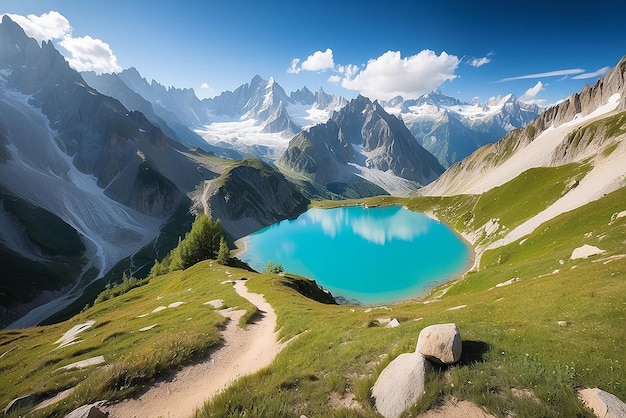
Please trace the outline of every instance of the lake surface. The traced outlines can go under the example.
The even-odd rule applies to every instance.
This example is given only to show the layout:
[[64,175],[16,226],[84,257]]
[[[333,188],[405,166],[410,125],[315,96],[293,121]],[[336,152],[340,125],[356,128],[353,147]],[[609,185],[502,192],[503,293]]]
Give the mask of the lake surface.
[[335,296],[363,304],[375,304],[393,302],[422,295],[438,284],[463,273],[469,265],[473,250],[448,226],[421,213],[411,211],[399,206],[366,208],[361,205],[331,209],[310,209],[294,220],[286,220],[263,229],[246,237],[247,249],[238,256],[258,271],[264,271],[269,261],[282,265],[285,271],[314,279]]

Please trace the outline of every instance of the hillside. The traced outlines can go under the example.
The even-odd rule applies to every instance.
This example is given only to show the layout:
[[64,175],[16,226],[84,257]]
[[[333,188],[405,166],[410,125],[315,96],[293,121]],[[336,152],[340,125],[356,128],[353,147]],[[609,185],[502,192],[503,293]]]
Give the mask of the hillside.
[[[626,261],[622,243],[626,238],[625,191],[624,187],[596,201],[557,217],[522,240],[485,252],[478,270],[457,281],[441,286],[422,299],[381,307],[329,306],[310,300],[293,291],[286,279],[203,263],[187,270],[154,279],[148,284],[84,311],[73,320],[47,327],[0,332],[3,356],[2,404],[25,393],[40,393],[44,397],[78,385],[67,399],[41,411],[39,415],[58,416],[80,404],[98,400],[122,398],[163,373],[170,359],[211,359],[210,345],[219,338],[217,333],[200,338],[193,332],[220,324],[219,316],[203,303],[222,298],[227,306],[249,307],[235,295],[232,287],[219,283],[245,277],[251,291],[264,294],[276,312],[281,341],[300,335],[283,350],[268,370],[241,380],[211,402],[200,416],[225,416],[231,413],[263,416],[265,411],[284,411],[278,416],[317,415],[377,416],[369,402],[369,390],[380,370],[394,355],[411,350],[420,329],[432,323],[455,322],[460,326],[464,342],[464,360],[429,381],[426,397],[412,411],[431,409],[451,398],[471,400],[499,417],[512,410],[521,415],[566,416],[590,416],[575,397],[579,387],[600,387],[624,399],[625,368],[619,359],[624,358],[624,331],[614,324],[623,321]],[[468,235],[478,230],[465,224],[469,209],[480,207],[484,217],[499,217],[509,225],[515,225],[543,210],[567,183],[579,171],[571,166],[529,171],[530,178],[521,178],[482,196],[468,196],[371,199],[368,204],[403,204],[412,209],[431,213]],[[94,324],[79,335],[82,342],[60,349],[54,344],[70,327],[95,320]],[[60,367],[103,354],[106,363],[90,367],[88,381],[81,370],[54,371]],[[570,259],[574,250],[585,244],[598,246],[604,253],[588,259]],[[527,193],[531,201],[505,208],[499,202],[513,201],[528,184],[534,185]],[[398,328],[382,328],[383,319],[393,317],[401,321]],[[185,304],[157,312],[155,308],[177,302]],[[26,379],[19,364],[33,365]],[[158,324],[140,335],[135,331]],[[520,398],[516,391],[532,394]],[[140,355],[145,352],[156,353],[148,357]],[[556,325],[565,320],[566,327]]]

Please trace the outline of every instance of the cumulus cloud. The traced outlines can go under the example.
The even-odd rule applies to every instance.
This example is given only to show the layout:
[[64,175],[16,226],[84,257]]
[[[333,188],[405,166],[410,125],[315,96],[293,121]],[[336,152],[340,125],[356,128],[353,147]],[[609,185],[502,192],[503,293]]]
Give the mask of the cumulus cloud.
[[26,34],[40,42],[42,41],[62,39],[71,34],[71,27],[69,21],[57,11],[51,11],[38,16],[31,14],[25,16],[14,14],[7,14],[13,21],[22,27]]
[[361,72],[355,65],[339,67],[339,72],[343,75],[341,79],[341,85],[345,88],[358,91],[365,96],[372,99],[380,99],[387,100],[399,95],[405,98],[415,98],[434,90],[446,81],[457,78],[455,72],[460,62],[458,57],[443,52],[439,55],[430,50],[423,50],[417,54],[402,59],[400,51],[388,51],[379,57],[369,61]]
[[108,44],[99,39],[95,39],[88,35],[83,37],[74,37],[66,36],[59,44],[70,53],[66,58],[72,68],[78,71],[118,72],[123,69],[118,65],[116,57]]
[[200,88],[203,89],[210,89],[210,87],[208,83],[205,82],[201,84]]
[[72,28],[67,18],[55,10],[38,16],[32,14],[25,16],[13,14],[7,14],[11,19],[22,27],[27,35],[39,41],[52,41],[58,43],[66,52],[65,56],[71,67],[78,71],[118,72],[123,69],[117,64],[117,58],[107,43],[99,39],[95,39],[88,35],[81,37],[73,37]]
[[544,90],[544,86],[542,82],[538,81],[535,85],[527,90],[520,98],[520,100],[525,101],[529,101],[535,98],[540,91]]
[[469,61],[469,65],[470,65],[477,68],[489,63],[491,60],[489,57],[493,55],[493,52],[489,52],[485,57],[475,58],[474,58]]
[[301,71],[306,71],[319,72],[331,69],[335,66],[333,55],[333,51],[328,47],[324,52],[320,51],[315,51],[312,55],[308,56],[306,60],[302,61],[298,58],[293,58],[291,65],[287,71],[290,73],[297,74]]
[[594,78],[605,74],[609,71],[610,67],[606,66],[594,72],[589,73],[585,73],[574,76],[573,79],[585,79]]
[[547,72],[531,74],[519,76],[514,77],[504,78],[497,82],[502,82],[518,80],[527,79],[540,78],[560,76],[567,76],[585,73],[584,69],[577,68],[575,69],[571,69],[559,70]]

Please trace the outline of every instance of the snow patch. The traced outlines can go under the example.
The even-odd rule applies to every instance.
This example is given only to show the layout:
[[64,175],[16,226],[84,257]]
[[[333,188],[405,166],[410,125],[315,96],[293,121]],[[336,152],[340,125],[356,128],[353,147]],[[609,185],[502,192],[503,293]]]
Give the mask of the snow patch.
[[94,365],[105,363],[105,359],[103,355],[102,355],[76,362],[63,367],[58,368],[57,370],[61,370],[80,369],[88,367]]
[[59,344],[58,349],[83,341],[78,339],[78,334],[79,334],[94,325],[96,321],[91,320],[84,323],[76,325],[66,332],[62,337],[57,340],[54,344]]

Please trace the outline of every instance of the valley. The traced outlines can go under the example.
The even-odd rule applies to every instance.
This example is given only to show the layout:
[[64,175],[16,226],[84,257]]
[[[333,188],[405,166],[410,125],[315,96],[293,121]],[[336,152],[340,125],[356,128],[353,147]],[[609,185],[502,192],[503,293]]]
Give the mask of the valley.
[[[622,328],[626,306],[626,56],[596,82],[546,110],[522,102],[509,95],[480,104],[463,102],[434,91],[417,99],[372,100],[362,95],[350,100],[304,87],[288,95],[272,76],[268,81],[259,76],[235,89],[201,101],[192,91],[148,82],[133,68],[108,75],[74,71],[49,41],[40,45],[6,15],[0,25],[0,259],[4,265],[0,290],[0,402],[7,416],[62,417],[85,404],[109,411],[111,417],[179,414],[183,416],[380,417],[370,390],[386,366],[403,353],[414,352],[419,332],[429,325],[455,323],[463,339],[461,360],[451,365],[437,365],[425,372],[424,391],[401,415],[442,414],[462,402],[487,416],[595,417],[579,393],[586,388],[600,388],[623,402],[626,398],[626,330]],[[254,270],[237,258],[236,242],[254,232],[310,210],[356,205],[367,207],[400,206],[444,223],[474,246],[473,268],[423,294],[396,302],[359,304],[335,298],[312,279],[270,265]],[[184,265],[181,259],[209,243],[185,243],[194,217],[207,221],[221,249],[210,258]],[[383,261],[347,256],[353,245],[346,245],[344,276],[354,274],[349,263],[376,263],[382,280],[394,281],[393,254]],[[244,342],[241,349],[228,349],[234,338]],[[264,353],[248,354],[250,341]]]

